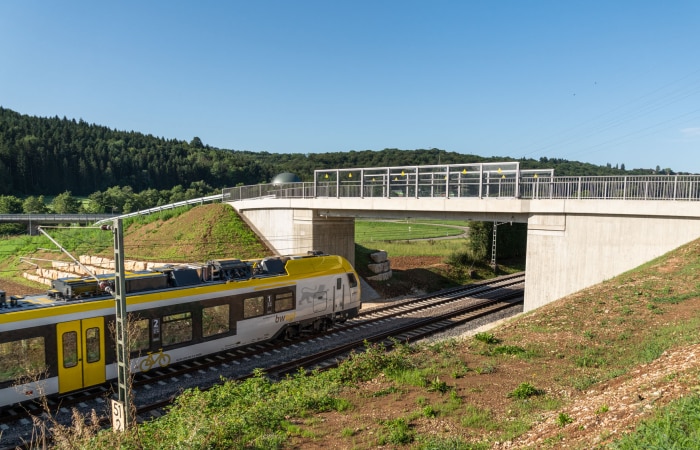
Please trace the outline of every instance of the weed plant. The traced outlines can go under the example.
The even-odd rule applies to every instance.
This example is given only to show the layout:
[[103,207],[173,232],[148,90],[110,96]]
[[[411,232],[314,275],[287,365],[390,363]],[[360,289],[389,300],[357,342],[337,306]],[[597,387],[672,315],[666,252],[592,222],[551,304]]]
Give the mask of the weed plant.
[[543,395],[544,391],[540,389],[535,388],[532,384],[525,382],[519,385],[516,389],[507,394],[508,397],[522,400],[527,399],[533,396]]
[[498,338],[497,338],[491,333],[481,332],[474,334],[474,339],[478,341],[482,342],[486,344],[497,344],[501,342]]
[[392,444],[393,445],[407,445],[414,441],[415,437],[415,433],[411,428],[407,420],[403,418],[398,418],[385,421],[382,425],[382,427],[378,433],[377,444],[382,445]]
[[567,414],[562,412],[557,416],[557,420],[556,421],[558,426],[563,427],[573,422],[573,419]]

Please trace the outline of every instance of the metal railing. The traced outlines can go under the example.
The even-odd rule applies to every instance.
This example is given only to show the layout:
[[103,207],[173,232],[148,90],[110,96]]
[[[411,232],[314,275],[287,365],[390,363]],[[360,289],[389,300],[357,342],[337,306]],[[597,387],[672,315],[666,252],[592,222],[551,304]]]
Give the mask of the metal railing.
[[0,223],[30,223],[34,222],[36,225],[48,223],[76,223],[85,224],[92,223],[98,220],[113,217],[108,214],[94,214],[90,213],[78,214],[79,213],[70,214],[36,213],[22,213],[20,214],[0,214]]
[[223,197],[223,194],[217,194],[200,198],[191,199],[151,208],[114,216],[108,219],[104,219],[94,223],[96,226],[113,220],[117,218],[127,218],[141,215],[145,215],[179,207],[184,206],[201,204],[218,201],[222,201]]
[[265,184],[227,188],[222,191],[223,201],[237,201],[249,199],[278,198],[370,198],[374,197],[433,198],[510,198],[533,199],[611,199],[634,200],[679,200],[700,201],[700,175],[591,176],[571,177],[555,177],[552,170],[520,170],[518,162],[453,165],[391,167],[323,170],[315,171],[314,182]]

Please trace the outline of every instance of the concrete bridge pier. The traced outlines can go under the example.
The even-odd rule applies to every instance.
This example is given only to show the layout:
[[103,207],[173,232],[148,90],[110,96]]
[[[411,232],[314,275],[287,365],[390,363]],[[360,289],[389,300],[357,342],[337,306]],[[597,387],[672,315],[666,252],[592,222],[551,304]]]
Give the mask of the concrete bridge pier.
[[300,209],[285,208],[281,209],[238,209],[239,214],[267,245],[277,253],[283,255],[305,253],[309,251],[321,251],[328,254],[335,254],[344,256],[354,267],[355,259],[355,222],[353,217],[334,217],[321,215],[317,209]]

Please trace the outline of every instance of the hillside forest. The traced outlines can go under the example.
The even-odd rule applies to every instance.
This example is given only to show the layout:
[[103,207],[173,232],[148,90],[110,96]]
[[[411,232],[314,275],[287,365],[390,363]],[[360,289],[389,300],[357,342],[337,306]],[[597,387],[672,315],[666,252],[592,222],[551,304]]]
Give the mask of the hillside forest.
[[[124,213],[220,192],[221,188],[270,182],[275,175],[285,172],[294,173],[304,181],[312,181],[314,169],[470,163],[506,161],[520,161],[522,169],[553,168],[557,176],[578,175],[628,175],[661,173],[675,174],[670,168],[640,169],[626,170],[624,164],[600,166],[561,159],[516,159],[508,157],[484,157],[447,151],[435,148],[410,150],[386,149],[380,151],[368,150],[326,153],[283,154],[215,148],[205,144],[196,136],[189,142],[130,131],[120,131],[78,120],[58,117],[47,118],[24,115],[0,106],[0,213],[54,212],[58,213],[85,212],[99,213],[114,212]],[[80,201],[76,198],[86,198],[91,201]],[[53,198],[46,204],[46,197]]]

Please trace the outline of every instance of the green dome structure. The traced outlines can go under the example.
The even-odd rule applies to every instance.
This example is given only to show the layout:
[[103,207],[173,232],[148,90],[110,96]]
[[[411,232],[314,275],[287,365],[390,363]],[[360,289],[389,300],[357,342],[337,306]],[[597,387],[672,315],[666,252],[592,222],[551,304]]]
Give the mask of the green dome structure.
[[271,184],[275,184],[292,183],[301,182],[301,179],[295,174],[289,172],[285,172],[277,175],[273,178]]

